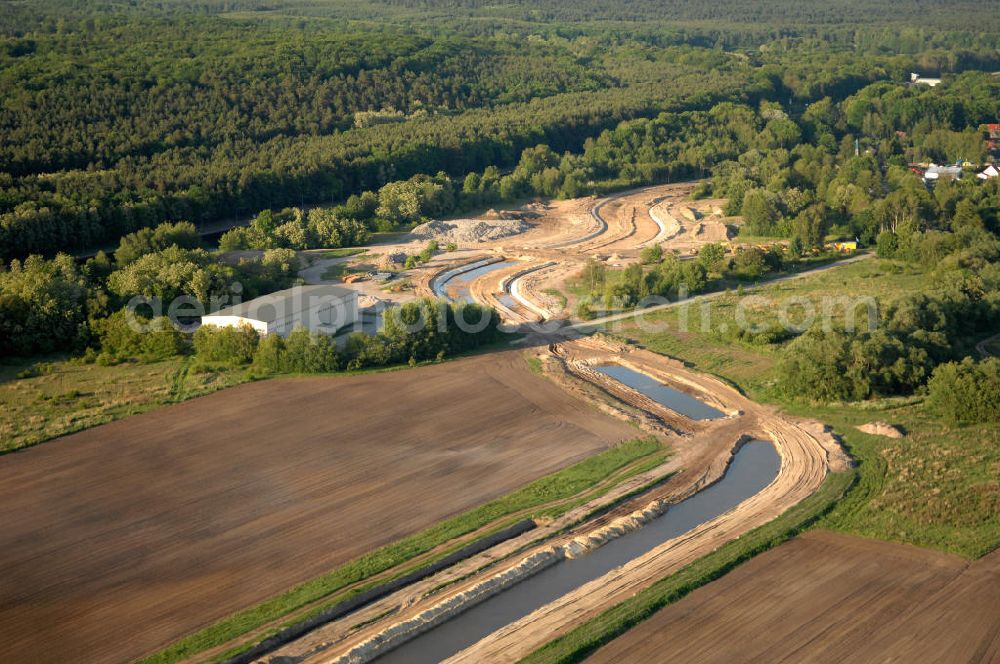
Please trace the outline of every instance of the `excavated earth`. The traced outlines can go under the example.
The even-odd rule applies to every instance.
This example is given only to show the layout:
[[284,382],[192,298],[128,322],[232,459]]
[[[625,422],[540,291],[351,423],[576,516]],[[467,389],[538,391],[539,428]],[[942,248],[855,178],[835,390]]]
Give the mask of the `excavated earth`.
[[[513,662],[565,631],[721,545],[782,513],[817,489],[828,472],[845,470],[851,463],[835,439],[818,423],[793,419],[750,401],[722,381],[686,369],[681,363],[646,351],[593,338],[553,345],[537,354],[549,379],[564,390],[615,417],[638,423],[644,430],[667,439],[674,453],[666,464],[645,473],[553,521],[372,604],[356,613],[322,628],[260,660],[274,662],[365,662],[377,656],[389,644],[395,645],[461,611],[465,607],[516,582],[531,584],[530,574],[563,558],[587,555],[587,551],[643,525],[670,505],[719,480],[740,443],[750,437],[771,440],[782,457],[779,475],[769,486],[737,507],[491,634],[450,660],[468,662]],[[642,371],[727,413],[721,420],[691,421],[594,370],[596,364],[615,362]],[[664,479],[652,488],[588,520],[583,517],[618,501],[620,497]]]

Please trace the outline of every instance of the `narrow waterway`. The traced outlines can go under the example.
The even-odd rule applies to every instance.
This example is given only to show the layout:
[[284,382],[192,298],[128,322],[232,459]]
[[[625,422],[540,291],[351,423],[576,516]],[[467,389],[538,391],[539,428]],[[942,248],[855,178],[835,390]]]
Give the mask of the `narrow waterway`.
[[638,391],[664,406],[694,420],[709,420],[723,417],[724,413],[685,393],[667,386],[647,375],[617,364],[606,364],[594,368],[621,383]]
[[491,272],[516,265],[516,261],[501,261],[478,267],[453,276],[435,286],[434,291],[437,296],[453,301],[464,301],[470,303],[474,302],[470,292],[471,284],[477,279]]
[[579,587],[724,513],[763,489],[776,478],[780,467],[780,457],[771,442],[751,441],[742,446],[735,455],[725,475],[720,481],[672,507],[663,515],[641,528],[611,542],[584,557],[562,561],[478,605],[377,659],[381,663],[404,664],[428,664],[442,661],[468,647],[500,628],[523,617]]

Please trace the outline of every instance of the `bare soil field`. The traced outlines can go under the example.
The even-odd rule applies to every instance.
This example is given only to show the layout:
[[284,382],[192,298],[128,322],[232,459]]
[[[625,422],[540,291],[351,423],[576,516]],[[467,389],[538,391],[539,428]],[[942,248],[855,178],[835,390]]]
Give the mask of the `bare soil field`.
[[815,530],[751,560],[715,582],[698,589],[596,652],[587,662],[806,662],[1000,662],[1000,550],[972,563],[950,554]]
[[370,375],[277,380],[250,384],[85,431],[0,459],[0,545],[5,555],[4,583],[0,584],[0,658],[4,661],[60,661],[121,662],[147,654],[186,634],[328,570],[352,558],[498,496],[637,433],[625,423],[605,416],[527,369],[520,352],[507,352],[406,371]]

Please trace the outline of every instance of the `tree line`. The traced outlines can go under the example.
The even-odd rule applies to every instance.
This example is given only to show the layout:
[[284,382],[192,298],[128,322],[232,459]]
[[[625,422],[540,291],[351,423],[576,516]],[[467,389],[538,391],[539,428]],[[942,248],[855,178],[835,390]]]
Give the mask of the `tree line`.
[[[49,260],[37,255],[0,265],[0,356],[26,356],[57,351],[79,353],[88,348],[105,354],[104,361],[119,361],[133,357],[162,359],[162,354],[154,349],[174,347],[172,331],[162,329],[163,335],[155,338],[130,332],[122,309],[136,298],[143,298],[137,316],[153,324],[152,329],[171,327],[156,319],[166,314],[168,305],[182,297],[206,311],[217,309],[235,298],[248,299],[293,285],[300,265],[294,250],[271,249],[254,258],[240,258],[236,263],[223,261],[220,255],[198,246],[200,239],[193,225],[183,222],[142,230],[122,238],[117,251],[110,257],[102,252],[81,264],[65,253]],[[134,348],[124,354],[122,348]]]
[[[585,142],[631,118],[655,118],[662,112],[703,111],[720,101],[792,100],[797,107],[827,97],[837,102],[876,80],[902,80],[922,57],[943,72],[990,65],[998,44],[973,38],[960,59],[934,59],[957,44],[942,31],[927,34],[928,50],[905,56],[870,36],[857,48],[833,47],[812,31],[758,34],[753,49],[724,41],[730,27],[711,30],[643,29],[625,33],[612,25],[564,23],[552,13],[529,29],[511,16],[473,30],[464,17],[446,14],[435,24],[405,11],[378,27],[355,15],[350,30],[339,20],[262,21],[216,17],[225,7],[195,2],[86,9],[62,0],[43,0],[34,14],[14,7],[0,17],[0,87],[8,101],[0,109],[0,259],[95,248],[143,227],[184,219],[194,222],[246,219],[262,210],[334,202],[419,174],[446,173],[456,180],[494,165],[503,173],[515,167],[524,149],[545,143],[557,154],[583,151]],[[638,163],[623,181],[675,176]],[[385,14],[386,5],[363,3],[351,11],[371,19]],[[559,183],[565,194],[588,191],[586,181],[572,177]],[[955,137],[941,135],[927,149],[947,152]],[[696,170],[711,164],[691,155]],[[294,15],[296,3],[281,5]]]
[[196,359],[202,363],[218,363],[230,366],[246,366],[259,375],[290,373],[326,373],[335,371],[382,367],[397,364],[436,361],[495,342],[502,336],[497,315],[492,309],[473,304],[449,304],[440,300],[424,299],[386,310],[384,327],[375,334],[352,333],[341,349],[331,336],[313,332],[301,327],[294,330],[285,338],[275,335],[261,336],[250,327],[242,328],[203,326],[193,334],[193,346]]

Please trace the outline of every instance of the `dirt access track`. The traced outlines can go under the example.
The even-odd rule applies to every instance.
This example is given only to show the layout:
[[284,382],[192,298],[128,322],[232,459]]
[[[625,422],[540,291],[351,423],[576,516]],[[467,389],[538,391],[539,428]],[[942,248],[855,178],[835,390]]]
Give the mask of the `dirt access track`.
[[520,352],[505,352],[404,371],[356,376],[291,379],[252,383],[96,428],[0,458],[0,547],[6,560],[0,589],[0,660],[7,662],[120,662],[140,657],[235,611],[250,606],[366,552],[505,493],[620,441],[637,437],[634,429],[591,408],[550,382],[530,372]]
[[907,546],[816,530],[769,551],[661,611],[595,653],[586,662],[596,664],[627,662],[692,662],[728,664],[732,662],[806,662],[838,664],[848,662],[924,662],[975,663],[1000,662],[1000,550],[972,563],[954,556]]
[[[293,661],[306,663],[365,662],[439,622],[447,607],[472,606],[484,588],[515,577],[523,584],[532,584],[529,560],[578,557],[635,528],[720,478],[740,442],[750,436],[771,441],[782,458],[778,476],[766,488],[727,512],[696,527],[496,631],[448,660],[452,662],[514,662],[552,639],[756,526],[764,524],[818,489],[828,472],[845,470],[850,462],[835,439],[818,423],[791,418],[749,400],[723,381],[687,369],[678,361],[599,338],[555,344],[536,352],[550,381],[613,416],[632,421],[669,441],[673,454],[666,464],[636,477],[619,491],[593,500],[551,522],[371,604],[345,618],[326,625],[259,660],[274,663]],[[594,370],[595,365],[612,362],[633,368],[704,401],[728,414],[712,421],[691,421]],[[663,483],[608,510],[614,501],[651,482]]]

